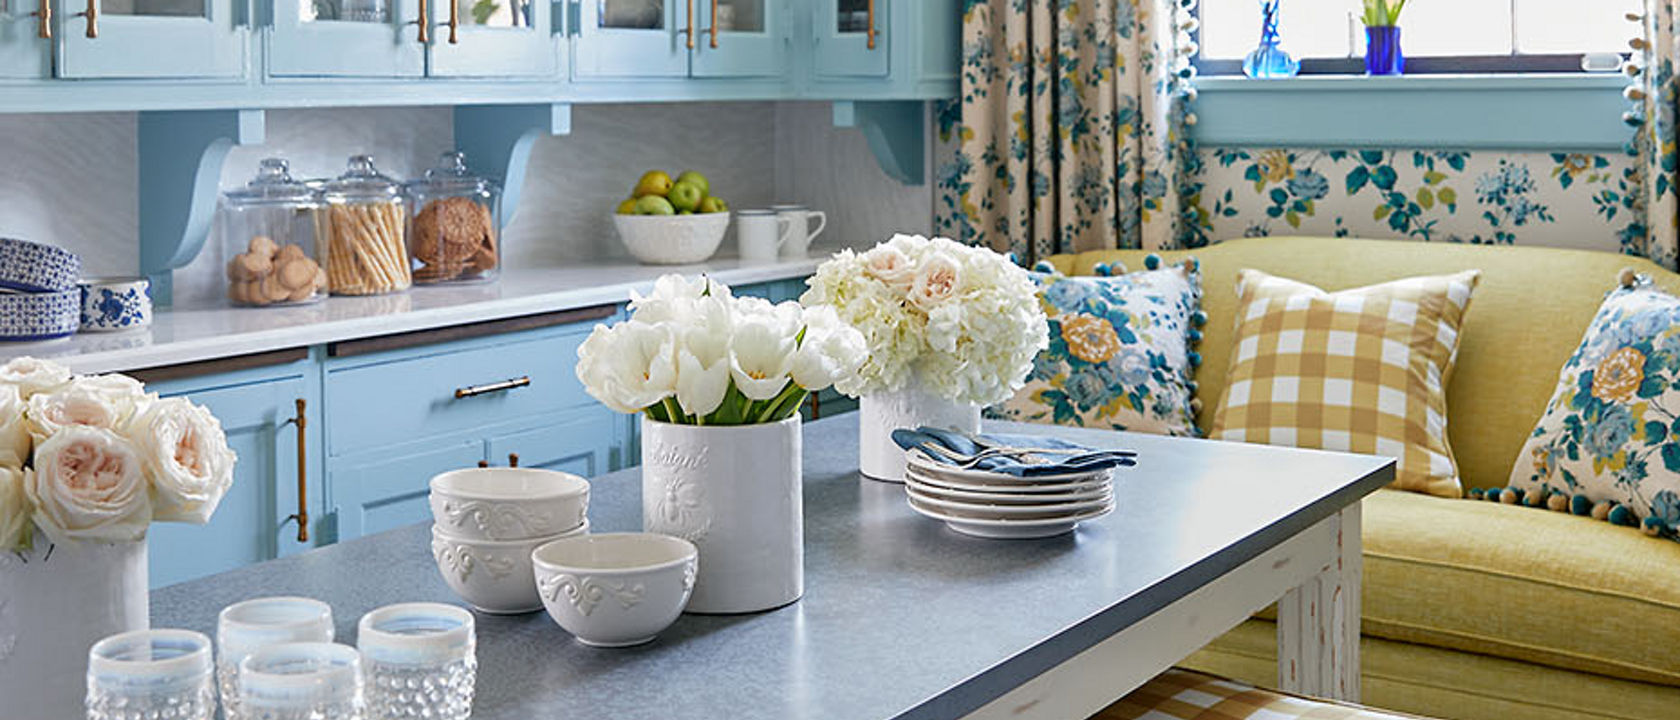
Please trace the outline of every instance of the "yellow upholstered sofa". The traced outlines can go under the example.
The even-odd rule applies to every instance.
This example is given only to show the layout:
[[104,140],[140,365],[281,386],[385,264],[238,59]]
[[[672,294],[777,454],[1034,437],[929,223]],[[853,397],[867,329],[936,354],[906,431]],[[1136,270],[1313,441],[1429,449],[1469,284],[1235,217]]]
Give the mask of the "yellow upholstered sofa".
[[[1646,537],[1638,531],[1587,518],[1523,507],[1382,490],[1364,502],[1363,703],[1452,720],[1556,720],[1584,718],[1680,718],[1680,543]],[[1235,240],[1199,250],[1160,253],[1169,263],[1190,255],[1201,261],[1207,324],[1197,379],[1203,406],[1198,420],[1205,431],[1226,381],[1237,270],[1249,267],[1337,291],[1409,276],[1478,269],[1484,273],[1466,318],[1459,358],[1448,389],[1448,432],[1465,488],[1504,487],[1522,446],[1554,390],[1558,374],[1621,268],[1633,267],[1670,291],[1680,291],[1680,277],[1641,259],[1605,253],[1551,249],[1292,237]],[[1275,627],[1264,613],[1216,641],[1184,663],[1189,667],[1264,685],[1275,685]],[[1142,270],[1144,251],[1100,251],[1049,258],[1065,274],[1090,274],[1101,261]]]

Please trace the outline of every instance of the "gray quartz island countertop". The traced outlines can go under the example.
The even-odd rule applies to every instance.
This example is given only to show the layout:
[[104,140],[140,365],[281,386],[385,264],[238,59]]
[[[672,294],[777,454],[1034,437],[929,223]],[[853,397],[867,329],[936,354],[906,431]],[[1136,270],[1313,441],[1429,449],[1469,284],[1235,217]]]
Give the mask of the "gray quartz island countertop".
[[[684,616],[651,644],[631,649],[595,649],[580,645],[542,613],[511,617],[477,614],[480,669],[474,719],[531,720],[542,718],[635,719],[951,718],[960,716],[1121,630],[1392,480],[1391,459],[1065,428],[1008,426],[1016,431],[1053,432],[1091,445],[1138,450],[1139,466],[1118,472],[1118,510],[1059,538],[1025,541],[984,540],[960,535],[909,510],[902,487],[868,480],[858,475],[855,413],[805,426],[806,596],[780,610],[744,616]],[[153,627],[183,627],[213,633],[216,613],[230,603],[254,596],[290,594],[318,597],[334,607],[339,642],[355,643],[355,624],[363,612],[393,602],[427,600],[460,604],[440,578],[430,555],[428,526],[416,525],[152,592]],[[589,517],[595,531],[636,530],[640,525],[640,476],[634,469],[595,478]]]

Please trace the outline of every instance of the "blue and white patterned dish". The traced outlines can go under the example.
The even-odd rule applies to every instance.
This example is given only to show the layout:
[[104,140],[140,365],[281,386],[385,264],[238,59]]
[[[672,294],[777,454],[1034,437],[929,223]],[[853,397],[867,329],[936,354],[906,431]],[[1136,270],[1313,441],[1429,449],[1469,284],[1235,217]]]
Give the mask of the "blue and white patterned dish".
[[11,341],[43,340],[73,335],[78,327],[81,302],[81,291],[74,287],[68,290],[44,293],[0,294],[0,340]]
[[76,289],[80,279],[81,261],[74,253],[54,246],[17,239],[0,237],[0,288],[33,293],[52,293]]
[[130,277],[91,278],[81,284],[80,330],[92,332],[105,332],[135,329],[149,326],[152,320],[153,308],[149,282],[146,278]]

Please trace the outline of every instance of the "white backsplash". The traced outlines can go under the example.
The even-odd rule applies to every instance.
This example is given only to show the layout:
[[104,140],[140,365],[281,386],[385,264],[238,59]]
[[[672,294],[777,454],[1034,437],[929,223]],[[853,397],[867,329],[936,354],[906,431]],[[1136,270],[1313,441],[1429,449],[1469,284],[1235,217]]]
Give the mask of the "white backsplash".
[[[829,226],[815,246],[818,251],[867,246],[895,232],[930,232],[933,196],[929,186],[906,187],[883,175],[858,131],[833,127],[828,102],[575,105],[571,135],[541,139],[534,150],[529,179],[506,235],[505,260],[511,266],[546,266],[595,258],[626,256],[611,227],[610,213],[646,169],[706,172],[716,193],[737,209],[794,201],[829,213]],[[54,243],[81,254],[89,275],[135,274],[138,268],[135,118],[134,113],[0,116],[0,234]],[[222,171],[223,188],[241,186],[253,176],[259,159],[272,156],[288,158],[296,178],[331,177],[340,173],[349,154],[372,154],[383,173],[399,178],[415,177],[433,164],[438,154],[452,145],[451,111],[447,107],[274,110],[267,114],[265,145],[234,148]],[[177,305],[221,303],[223,252],[214,237],[197,259],[174,274]],[[720,253],[734,254],[733,232]]]

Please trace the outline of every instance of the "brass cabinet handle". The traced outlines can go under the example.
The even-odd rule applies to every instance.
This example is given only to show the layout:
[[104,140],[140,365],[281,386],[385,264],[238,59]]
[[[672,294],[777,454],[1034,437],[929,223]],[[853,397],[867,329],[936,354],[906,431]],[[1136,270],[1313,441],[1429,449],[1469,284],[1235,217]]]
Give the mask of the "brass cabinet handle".
[[92,39],[96,39],[98,35],[99,0],[87,0],[86,7],[86,11],[74,14],[73,17],[81,17],[86,18],[86,24],[85,37]]
[[519,467],[519,455],[516,453],[509,453],[508,459],[509,461],[509,467],[515,468]]
[[301,543],[309,543],[309,521],[307,487],[307,465],[306,400],[302,398],[295,399],[296,416],[281,425],[294,424],[296,429],[297,461],[296,478],[297,512],[283,520],[281,525],[294,520],[298,523],[297,541]]
[[710,48],[715,49],[719,47],[718,42],[719,27],[718,16],[718,8],[719,0],[711,0],[711,10],[709,34],[710,38],[709,43]]
[[448,41],[449,44],[458,44],[458,29],[460,22],[460,0],[450,0],[449,18],[446,24],[449,28]]
[[488,384],[459,388],[454,391],[454,398],[460,399],[497,392],[526,387],[531,384],[531,379],[528,375]]
[[867,44],[868,49],[873,50],[877,48],[876,11],[876,0],[868,0],[867,5],[867,26],[866,30]]
[[691,50],[695,48],[694,29],[694,0],[687,0],[687,21],[685,30],[683,31],[686,36],[686,48]]
[[418,0],[418,18],[414,23],[417,27],[417,41],[424,46],[431,43],[431,32],[430,7],[428,0]]
[[37,12],[30,14],[38,19],[37,36],[41,39],[52,39],[53,35],[52,25],[53,17],[51,0],[39,0],[39,8]]

